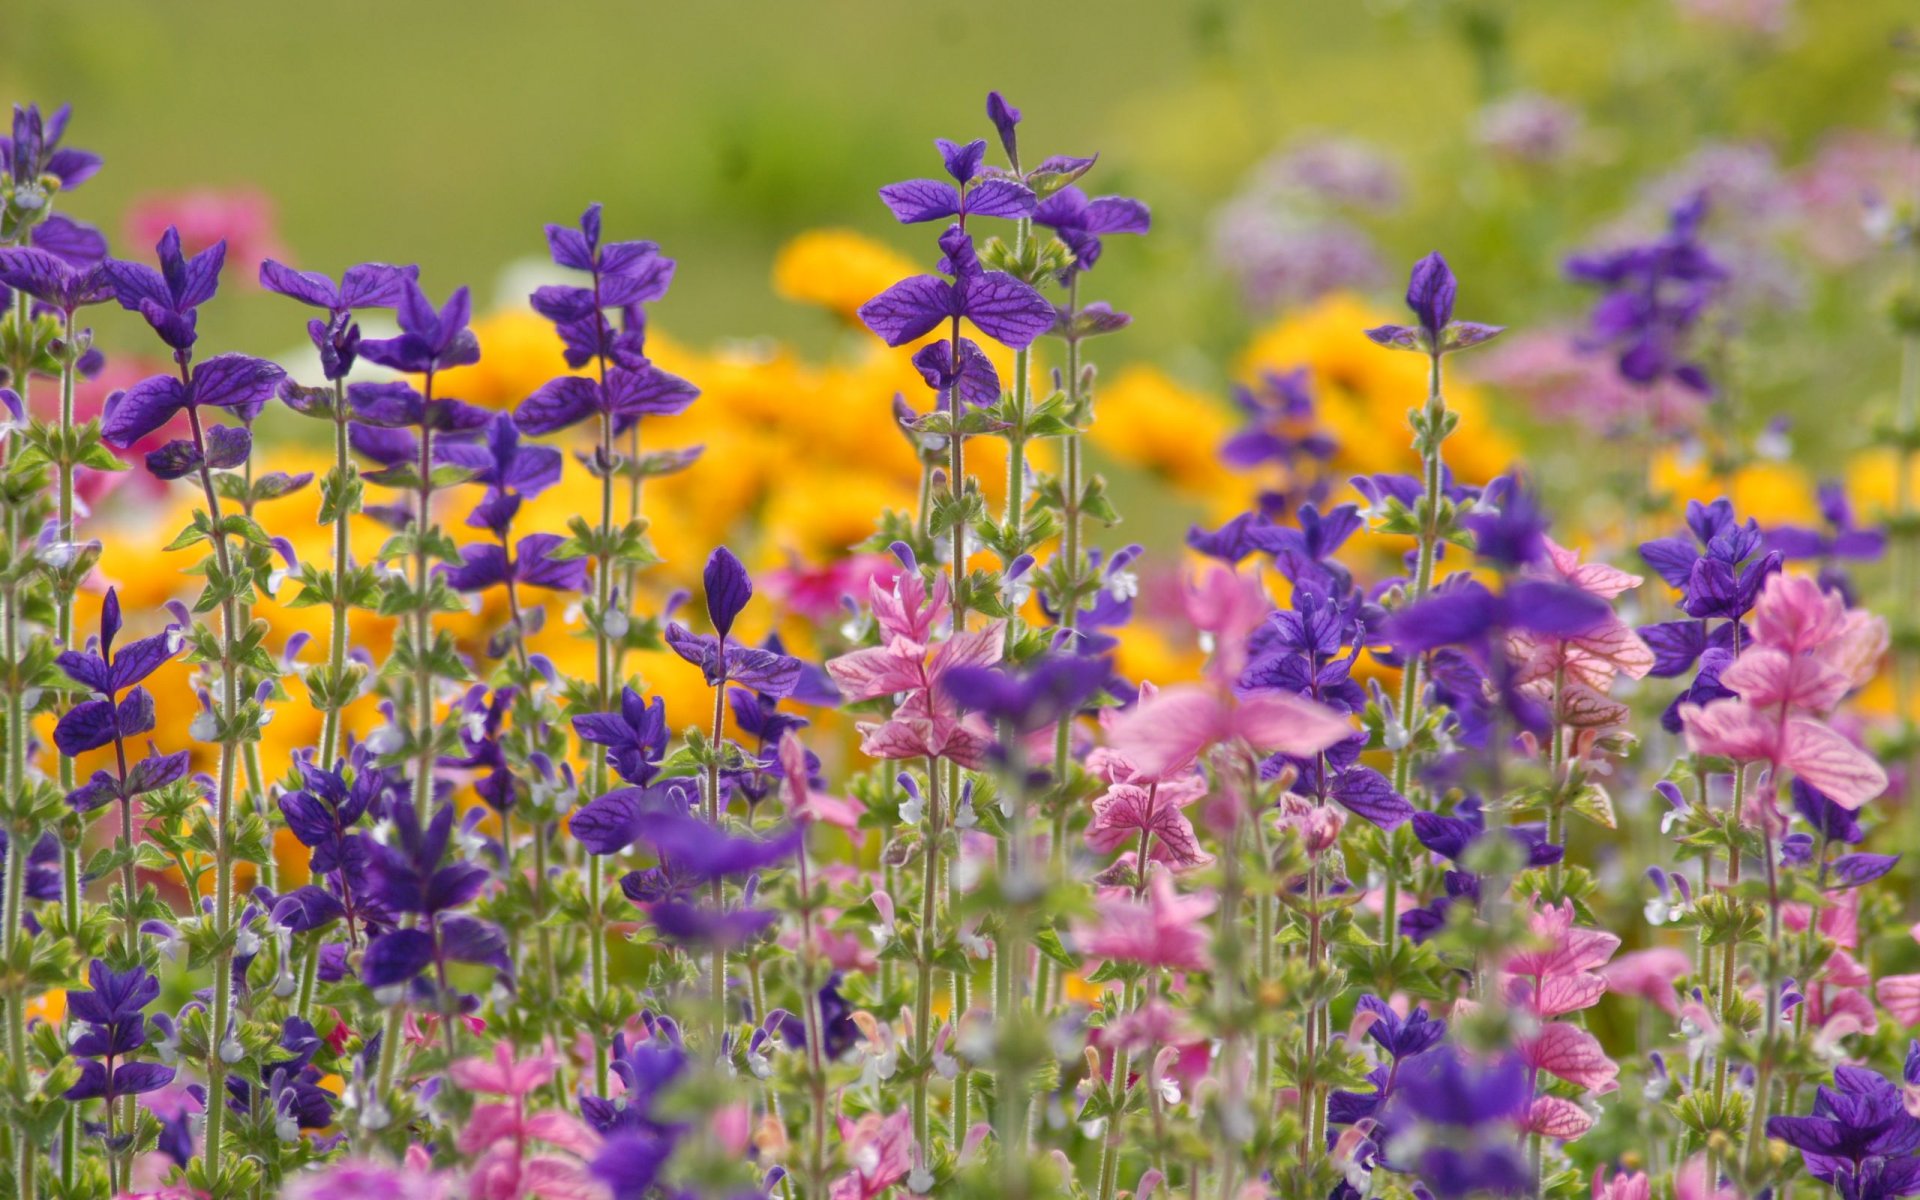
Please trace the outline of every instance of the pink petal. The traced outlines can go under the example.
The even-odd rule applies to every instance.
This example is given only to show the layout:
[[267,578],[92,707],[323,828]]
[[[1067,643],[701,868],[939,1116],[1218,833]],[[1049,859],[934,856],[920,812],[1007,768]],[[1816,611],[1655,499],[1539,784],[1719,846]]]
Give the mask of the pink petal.
[[554,1156],[541,1155],[527,1160],[521,1173],[521,1185],[526,1194],[548,1200],[601,1200],[607,1193],[588,1173],[583,1163]]
[[1522,1126],[1525,1132],[1563,1141],[1577,1140],[1595,1125],[1595,1118],[1579,1105],[1563,1097],[1548,1095],[1534,1098]]
[[1298,756],[1313,755],[1351,736],[1354,731],[1346,717],[1316,702],[1283,693],[1264,692],[1241,699],[1232,717],[1234,732],[1255,748]]
[[1875,986],[1875,995],[1879,1002],[1896,1021],[1909,1029],[1920,1025],[1920,973],[1882,977]]
[[600,1148],[600,1138],[583,1122],[570,1114],[557,1111],[542,1111],[526,1119],[524,1127],[527,1134],[583,1157],[591,1157]]
[[1539,1035],[1520,1044],[1521,1057],[1530,1065],[1578,1086],[1597,1092],[1610,1092],[1617,1088],[1618,1066],[1609,1059],[1595,1037],[1587,1030],[1565,1022],[1553,1022],[1542,1027]]
[[1824,793],[1836,803],[1847,809],[1855,809],[1884,792],[1888,784],[1887,774],[1871,756],[1824,723],[1805,718],[1793,718],[1788,723],[1781,765],[1790,769],[1809,785]]
[[1231,716],[1226,704],[1216,691],[1192,684],[1167,688],[1151,698],[1143,699],[1114,723],[1109,739],[1114,748],[1125,754],[1147,778],[1160,778],[1192,762],[1202,749],[1228,735],[1231,729]]

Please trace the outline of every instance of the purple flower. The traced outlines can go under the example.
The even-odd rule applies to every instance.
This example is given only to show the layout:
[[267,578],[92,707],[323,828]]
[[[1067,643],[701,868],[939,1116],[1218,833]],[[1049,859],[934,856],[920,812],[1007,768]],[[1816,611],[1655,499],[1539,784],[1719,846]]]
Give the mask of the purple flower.
[[1591,631],[1611,613],[1605,601],[1569,586],[1533,580],[1516,580],[1498,594],[1470,578],[1456,576],[1425,598],[1390,615],[1385,633],[1402,654],[1423,653],[1444,645],[1493,646],[1507,630],[1522,629],[1552,637],[1571,638]]
[[728,637],[732,624],[752,594],[751,580],[732,552],[723,547],[714,550],[704,571],[709,616],[717,635],[696,635],[677,622],[668,625],[664,635],[667,644],[681,658],[700,667],[709,686],[719,687],[731,681],[772,697],[789,695],[801,681],[804,664],[798,659],[775,650],[743,646]]
[[996,724],[1006,724],[1017,734],[1024,734],[1053,724],[1078,710],[1104,687],[1112,667],[1106,659],[1067,653],[1047,653],[1014,672],[991,667],[956,666],[940,679],[940,686],[961,710],[977,712]]
[[939,139],[936,143],[953,183],[921,178],[883,186],[878,194],[900,223],[909,224],[948,219],[964,220],[973,215],[1014,219],[1034,213],[1035,195],[1021,183],[1000,177],[976,178],[987,147],[983,139],[962,145]]
[[474,783],[475,791],[492,810],[504,814],[512,809],[518,797],[508,757],[501,741],[502,727],[519,689],[506,685],[489,692],[484,685],[474,685],[465,695],[458,710],[462,718],[460,734],[464,755],[442,757],[439,765],[483,773]]
[[1453,321],[1452,316],[1457,284],[1450,267],[1437,251],[1417,261],[1410,274],[1405,303],[1419,321],[1416,326],[1386,325],[1366,330],[1367,337],[1387,348],[1410,350],[1434,356],[1447,354],[1486,342],[1503,332],[1503,327]]
[[1906,1112],[1900,1089],[1872,1070],[1844,1065],[1835,1068],[1832,1086],[1818,1086],[1809,1116],[1770,1116],[1766,1133],[1800,1150],[1808,1173],[1828,1184],[1850,1200],[1881,1200],[1920,1193],[1920,1160],[1914,1153],[1920,1146],[1920,1121]]
[[1077,187],[1067,185],[1035,206],[1032,217],[1035,224],[1052,229],[1074,255],[1073,270],[1088,271],[1097,263],[1102,251],[1101,235],[1114,234],[1146,234],[1150,228],[1150,211],[1144,203],[1127,197],[1107,196],[1090,199]]
[[1699,240],[1699,229],[1708,208],[1704,191],[1673,207],[1668,234],[1652,242],[1603,253],[1574,256],[1565,265],[1571,279],[1600,288],[1604,292],[1592,313],[1589,348],[1613,352],[1621,377],[1648,386],[1666,377],[1703,394],[1712,389],[1704,367],[1687,356],[1691,333],[1728,280],[1728,273]]
[[[171,375],[155,375],[109,396],[103,411],[102,436],[111,445],[124,448],[161,428],[183,410],[209,407],[240,410],[267,402],[285,375],[277,364],[240,354],[223,354],[194,365],[186,381]],[[229,433],[203,451],[187,442],[188,448],[171,452],[191,459],[204,453],[212,466],[214,460],[235,466],[231,451],[239,442]]]
[[259,283],[266,289],[327,312],[327,319],[313,319],[308,324],[309,337],[320,355],[326,379],[339,380],[349,374],[359,355],[360,329],[351,319],[352,310],[367,308],[394,308],[405,298],[407,285],[418,278],[418,267],[370,263],[349,267],[337,284],[321,273],[299,271],[268,258],[260,266]]
[[1019,168],[1019,160],[1016,128],[1022,118],[1021,110],[1012,106],[998,90],[989,92],[986,103],[986,111],[989,121],[994,127],[1011,166],[1017,172]]
[[81,1059],[81,1078],[63,1094],[67,1100],[106,1099],[110,1105],[117,1097],[154,1091],[174,1081],[175,1069],[160,1064],[123,1061],[146,1044],[145,1008],[159,996],[160,984],[142,965],[116,973],[96,958],[88,965],[90,989],[68,993],[70,1017],[85,1024],[86,1029],[71,1045],[72,1054]]
[[478,592],[504,584],[516,584],[573,592],[585,591],[589,583],[585,558],[559,559],[551,555],[567,540],[559,535],[538,533],[520,537],[511,556],[504,546],[489,543],[464,546],[460,549],[461,560],[458,565],[444,565],[438,569],[450,587],[459,592]]
[[177,228],[169,227],[157,245],[159,269],[126,260],[109,259],[102,265],[120,304],[129,311],[139,312],[159,336],[179,355],[190,353],[197,339],[197,309],[215,295],[226,251],[224,239],[190,259],[184,256]]
[[33,246],[0,248],[0,283],[24,293],[66,314],[71,314],[81,307],[102,303],[115,297],[114,285],[105,270],[99,264],[77,265],[61,255]]
[[664,755],[668,738],[663,699],[657,695],[647,702],[630,686],[623,689],[619,713],[581,713],[572,718],[573,729],[583,742],[607,747],[609,762],[620,777],[629,783],[643,786],[652,782],[658,773],[658,763]]
[[1425,1053],[1436,1045],[1446,1032],[1446,1022],[1432,1017],[1424,1006],[1415,1006],[1408,1016],[1403,1019],[1388,1003],[1373,995],[1364,995],[1356,1004],[1360,1011],[1373,1014],[1376,1019],[1367,1029],[1367,1033],[1392,1059],[1401,1060]]
[[492,417],[480,442],[443,442],[435,448],[438,461],[470,470],[469,481],[486,486],[486,496],[467,517],[468,526],[488,529],[503,539],[523,500],[538,496],[560,480],[564,457],[556,448],[525,444],[511,414],[499,413]]
[[[537,435],[554,432],[595,416],[610,418],[619,433],[646,415],[670,415],[684,410],[699,394],[695,385],[654,367],[644,353],[645,326],[643,305],[665,297],[674,273],[674,261],[662,256],[656,243],[641,241],[601,244],[601,208],[596,204],[586,210],[577,229],[553,224],[545,228],[554,263],[592,274],[592,286],[559,285],[537,288],[530,301],[537,312],[554,323],[566,348],[566,360],[575,370],[598,358],[603,367],[599,378],[567,375],[551,380],[522,402],[515,413],[524,432]],[[617,331],[605,316],[607,308],[621,311],[624,328]]]
[[[95,695],[64,712],[55,727],[54,740],[63,755],[74,756],[153,729],[156,720],[152,696],[137,684],[179,653],[184,638],[179,628],[170,624],[162,634],[130,643],[116,656],[111,648],[122,623],[116,591],[110,589],[102,608],[100,640],[85,652],[63,651],[56,661],[65,673]],[[89,792],[86,798],[90,804],[104,803],[108,797]],[[119,693],[131,688],[124,700]]]
[[71,114],[71,105],[62,105],[44,118],[36,104],[15,104],[11,137],[0,137],[0,168],[11,174],[16,189],[29,188],[38,195],[40,176],[51,175],[58,179],[62,190],[70,190],[81,185],[95,174],[101,165],[101,158],[92,152],[60,146]]
[[[62,898],[63,890],[61,845],[56,835],[50,831],[41,835],[27,852],[26,874],[22,882],[24,896],[41,901],[57,901]],[[11,840],[4,830],[0,830],[0,884],[4,882],[10,862]],[[23,922],[32,922],[31,914],[22,914]]]
[[396,314],[402,333],[394,338],[366,340],[359,343],[359,354],[370,362],[409,374],[424,374],[477,362],[481,351],[476,337],[468,327],[471,317],[471,302],[467,287],[456,288],[444,306],[436,310],[420,287],[416,278],[404,275],[401,280],[388,280],[389,285],[397,285]]
[[915,341],[946,321],[970,320],[981,332],[1012,349],[1023,349],[1054,325],[1054,308],[1031,286],[1004,272],[984,270],[975,254],[971,237],[956,223],[939,238],[952,283],[929,274],[901,280],[861,307],[859,314],[863,324],[892,347]]
[[1686,520],[1693,537],[1668,537],[1641,543],[1640,556],[1668,583],[1682,592],[1681,609],[1694,618],[1738,620],[1751,610],[1767,577],[1780,569],[1785,557],[1779,550],[1764,550],[1765,539],[1755,521],[1738,522],[1729,501],[1722,497],[1706,505],[1690,500]]
[[[569,819],[568,830],[591,853],[604,856],[622,852],[639,839],[642,821],[654,815],[687,816],[696,796],[696,781],[685,777],[673,777],[641,786],[616,789],[596,798],[575,811]],[[689,878],[685,881],[690,888],[695,881]]]

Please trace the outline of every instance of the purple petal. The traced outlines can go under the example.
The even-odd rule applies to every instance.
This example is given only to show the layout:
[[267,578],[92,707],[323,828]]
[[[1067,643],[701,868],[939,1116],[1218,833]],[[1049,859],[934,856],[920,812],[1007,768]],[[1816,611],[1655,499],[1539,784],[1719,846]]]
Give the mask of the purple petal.
[[865,304],[857,312],[866,327],[890,346],[899,346],[918,339],[955,314],[959,301],[952,286],[933,275],[920,275],[899,281]]

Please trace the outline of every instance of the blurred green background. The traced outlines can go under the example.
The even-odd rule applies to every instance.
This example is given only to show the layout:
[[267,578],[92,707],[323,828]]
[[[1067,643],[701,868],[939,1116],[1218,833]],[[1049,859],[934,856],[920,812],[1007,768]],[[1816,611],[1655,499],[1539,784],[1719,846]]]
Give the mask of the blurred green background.
[[[682,339],[773,335],[816,346],[835,334],[830,320],[774,297],[767,276],[776,248],[797,231],[826,224],[856,227],[930,262],[928,230],[896,227],[873,196],[880,183],[938,172],[930,138],[989,136],[981,99],[996,86],[1025,109],[1024,144],[1040,152],[1102,152],[1096,190],[1137,194],[1154,206],[1155,234],[1108,254],[1098,288],[1139,319],[1102,357],[1152,359],[1194,385],[1218,389],[1254,322],[1210,252],[1212,215],[1264,155],[1310,133],[1360,137],[1391,153],[1406,171],[1403,203],[1363,221],[1396,276],[1416,254],[1443,247],[1463,277],[1462,315],[1518,325],[1576,311],[1585,299],[1559,279],[1559,259],[1626,207],[1645,177],[1675,164],[1705,139],[1763,142],[1791,165],[1835,127],[1889,128],[1897,30],[1916,16],[1912,0],[1829,0],[1785,5],[1785,31],[1762,34],[1683,16],[1671,0],[1555,0],[1551,3],[1107,0],[1100,4],[991,0],[796,4],[776,0],[680,5],[588,0],[542,6],[501,0],[421,4],[9,0],[0,19],[0,93],[75,107],[72,142],[103,153],[108,166],[66,210],[104,226],[126,255],[123,212],[138,195],[204,186],[259,186],[277,205],[279,238],[300,265],[330,270],[364,258],[420,262],[433,295],[469,281],[486,304],[507,265],[542,253],[540,226],[602,200],[613,235],[653,237],[682,261],[678,284],[656,319]],[[1887,387],[1892,353],[1859,280],[1827,280],[1774,333],[1755,329],[1765,362],[1745,375],[1763,407],[1798,404],[1810,385],[1857,394]],[[1579,163],[1551,173],[1517,173],[1491,164],[1472,139],[1476,110],[1511,89],[1541,90],[1584,111],[1589,144]],[[281,302],[238,292],[208,312],[204,327],[218,348],[292,346],[299,336]],[[1810,429],[1815,453],[1846,431]]]

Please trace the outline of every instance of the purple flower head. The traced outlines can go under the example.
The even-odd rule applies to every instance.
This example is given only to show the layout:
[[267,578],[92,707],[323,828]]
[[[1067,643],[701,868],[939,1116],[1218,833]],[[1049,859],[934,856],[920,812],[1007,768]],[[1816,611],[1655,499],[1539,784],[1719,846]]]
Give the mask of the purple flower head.
[[1013,107],[998,90],[989,92],[986,102],[986,114],[994,127],[1011,166],[1017,172],[1019,168],[1019,160],[1016,128],[1023,116],[1020,109]]
[[544,227],[552,260],[558,266],[590,273],[596,281],[595,288],[543,287],[533,295],[534,307],[553,322],[570,322],[585,318],[607,308],[617,309],[658,301],[668,293],[677,263],[661,254],[658,244],[650,241],[631,241],[602,244],[602,207],[595,202],[584,211],[577,227],[550,224]]
[[1681,608],[1691,617],[1739,620],[1752,609],[1768,576],[1781,569],[1785,557],[1778,549],[1765,549],[1766,540],[1755,521],[1738,522],[1729,501],[1723,498],[1706,505],[1690,500],[1686,520],[1693,538],[1677,537],[1656,539],[1640,544],[1640,555],[1665,581],[1682,592]]
[[1766,1133],[1800,1150],[1807,1172],[1852,1200],[1883,1200],[1920,1192],[1920,1121],[1906,1112],[1900,1089],[1872,1070],[1843,1064],[1834,1069],[1833,1086],[1818,1086],[1809,1116],[1775,1116],[1768,1118]]
[[[22,881],[23,893],[28,898],[41,901],[59,901],[63,896],[62,851],[58,837],[50,830],[36,840],[27,852],[25,876]],[[4,830],[0,830],[0,883],[4,883],[11,862],[10,853],[12,842]],[[31,914],[25,914],[22,921],[32,921]]]
[[891,346],[901,346],[931,332],[942,323],[966,318],[981,332],[1012,349],[1023,349],[1053,326],[1054,309],[1033,287],[1004,272],[985,270],[978,261],[970,236],[956,223],[939,238],[952,283],[932,275],[919,275],[900,281],[862,306],[858,313],[865,326]]
[[475,791],[492,810],[501,813],[509,812],[518,800],[518,789],[500,738],[506,717],[518,692],[515,687],[507,686],[490,691],[484,685],[474,685],[463,698],[458,709],[461,718],[460,737],[464,755],[441,757],[439,765],[481,773],[474,785]]
[[72,1054],[81,1059],[81,1078],[63,1094],[69,1100],[104,1098],[111,1104],[116,1097],[154,1091],[174,1081],[175,1069],[160,1064],[123,1061],[147,1043],[145,1008],[159,996],[159,982],[142,965],[117,973],[96,958],[88,965],[90,989],[68,993],[69,1015],[87,1028],[71,1045]]
[[707,609],[713,628],[723,639],[729,634],[735,619],[751,598],[753,590],[751,580],[745,568],[731,551],[723,545],[712,552],[703,573]]
[[1415,326],[1386,325],[1366,330],[1367,337],[1383,346],[1437,356],[1468,348],[1489,341],[1504,331],[1503,327],[1467,322],[1455,322],[1452,317],[1457,286],[1456,279],[1443,256],[1436,251],[1418,261],[1410,273],[1406,302],[1418,321]]
[[189,356],[197,339],[197,309],[215,295],[226,252],[225,240],[190,258],[184,255],[178,230],[170,226],[157,244],[158,269],[127,260],[109,259],[102,265],[121,307],[140,314],[180,359]]
[[1384,633],[1402,654],[1421,654],[1445,645],[1492,646],[1510,630],[1521,629],[1551,637],[1570,638],[1590,632],[1609,617],[1611,611],[1604,600],[1569,586],[1534,580],[1515,580],[1498,594],[1474,580],[1458,577],[1461,582],[1435,589],[1429,596],[1390,615]]
[[77,265],[64,256],[36,246],[0,247],[0,282],[66,314],[116,298],[113,283],[105,270],[98,263]]
[[630,686],[622,691],[620,712],[579,714],[572,718],[573,729],[583,742],[607,747],[609,761],[620,778],[631,784],[644,786],[654,781],[668,741],[663,699],[656,695],[648,702]]
[[568,823],[569,832],[594,855],[610,855],[622,852],[639,838],[642,821],[654,815],[687,816],[697,795],[695,780],[683,777],[672,777],[641,786],[616,789],[596,798],[574,812]]
[[[37,198],[43,195],[39,183],[42,176],[52,175],[64,191],[82,184],[96,173],[102,160],[92,152],[60,146],[71,115],[71,106],[62,105],[44,118],[37,104],[16,105],[14,109],[11,137],[0,136],[0,167],[11,175],[17,192],[24,189]],[[16,196],[15,205],[19,204],[22,197]]]
[[1109,677],[1111,666],[1107,659],[1068,653],[1046,653],[1016,671],[987,667],[957,666],[948,671],[941,679],[941,687],[961,710],[977,712],[996,724],[1004,723],[1019,735],[1050,725],[1075,712],[1100,691]]
[[916,179],[883,186],[878,194],[899,222],[906,224],[952,219],[964,223],[970,215],[1016,219],[1032,214],[1036,199],[1030,189],[1015,180],[994,176],[977,178],[986,148],[984,139],[958,145],[940,138],[936,143],[946,170],[955,182]]
[[1548,522],[1532,489],[1524,486],[1505,487],[1501,503],[1492,511],[1475,512],[1463,518],[1461,523],[1475,535],[1474,549],[1477,556],[1509,570],[1539,562],[1546,552],[1545,536]]
[[395,912],[433,916],[468,903],[485,886],[489,872],[480,864],[457,859],[445,863],[456,817],[452,805],[442,803],[423,828],[410,804],[394,804],[389,813],[396,836],[386,843],[371,845],[370,875],[374,896]]
[[1147,234],[1151,225],[1150,211],[1144,203],[1127,197],[1107,196],[1089,199],[1078,187],[1066,186],[1053,193],[1033,209],[1033,223],[1052,229],[1073,254],[1072,270],[1085,271],[1096,265],[1103,248],[1101,236],[1113,234]]
[[[194,365],[186,381],[170,375],[155,375],[109,396],[103,411],[102,436],[110,445],[124,448],[154,432],[184,410],[211,407],[245,411],[270,399],[284,377],[283,369],[271,362],[240,354],[224,354]],[[210,466],[222,462],[230,466],[244,460],[244,450],[234,459],[240,441],[229,433],[207,446],[204,452]],[[191,457],[204,453],[198,448],[176,452]]]
[[619,432],[646,415],[671,415],[684,411],[700,393],[692,383],[648,365],[635,369],[617,365],[608,370],[605,382],[581,376],[560,376],[543,385],[516,408],[515,417],[525,433],[540,435],[558,431],[595,416],[610,416]]
[[962,337],[959,341],[960,353],[956,368],[951,342],[943,338],[927,343],[914,354],[912,363],[929,386],[941,396],[941,408],[947,407],[947,400],[957,384],[962,401],[976,407],[988,407],[999,401],[1001,386],[995,367],[985,353],[970,339]]
[[269,258],[260,265],[259,282],[263,288],[327,312],[327,318],[309,321],[309,337],[320,355],[326,379],[340,380],[350,372],[359,355],[360,329],[350,318],[355,309],[397,307],[406,295],[407,284],[418,279],[418,267],[370,263],[349,267],[337,284],[324,274],[296,270]]
[[1794,778],[1790,788],[1793,807],[1820,835],[1832,841],[1855,846],[1864,840],[1865,833],[1860,824],[1857,813],[1838,804],[1800,778]]
[[723,878],[741,877],[785,861],[798,851],[803,835],[799,825],[788,826],[766,839],[729,835],[688,812],[675,810],[670,806],[659,806],[640,813],[634,823],[635,839],[655,852],[663,861],[670,862],[675,870],[702,884]]
[[1364,995],[1356,1004],[1360,1010],[1374,1015],[1376,1019],[1367,1029],[1367,1033],[1392,1059],[1403,1060],[1425,1053],[1436,1045],[1446,1032],[1446,1022],[1431,1016],[1424,1006],[1415,1006],[1408,1016],[1403,1019],[1388,1003],[1373,995]]
[[426,374],[479,361],[480,349],[477,339],[468,326],[471,319],[471,301],[467,287],[456,288],[443,307],[435,309],[413,276],[397,281],[399,293],[394,307],[402,333],[394,338],[365,340],[359,343],[359,355],[376,364],[409,374]]
[[537,533],[520,537],[511,556],[503,545],[488,543],[468,545],[460,549],[460,563],[443,565],[438,570],[450,587],[459,592],[478,592],[502,585],[534,586],[558,591],[583,592],[589,585],[586,560],[582,558],[557,558],[552,555],[567,540],[560,535]]
[[524,444],[518,427],[511,414],[497,413],[488,422],[481,442],[454,441],[437,444],[435,457],[442,463],[463,467],[472,472],[468,481],[484,485],[488,491],[469,514],[466,523],[471,527],[488,529],[503,540],[523,500],[539,495],[560,480],[564,456],[555,448]]
[[[62,651],[55,661],[67,676],[87,689],[93,697],[67,710],[56,725],[54,739],[63,754],[74,755],[152,729],[152,700],[138,685],[160,667],[178,655],[185,639],[180,626],[170,624],[159,634],[127,644],[116,654],[113,646],[121,627],[121,610],[116,590],[110,588],[103,603],[99,636],[82,651]],[[119,703],[117,697],[131,687],[136,693]]]
[[1703,366],[1689,356],[1692,333],[1730,276],[1699,239],[1699,228],[1708,210],[1706,194],[1702,191],[1674,206],[1667,234],[1653,241],[1603,253],[1574,256],[1565,265],[1572,280],[1599,288],[1603,293],[1592,312],[1586,348],[1613,353],[1620,376],[1634,383],[1648,386],[1667,378],[1698,393],[1711,392],[1711,383]]

